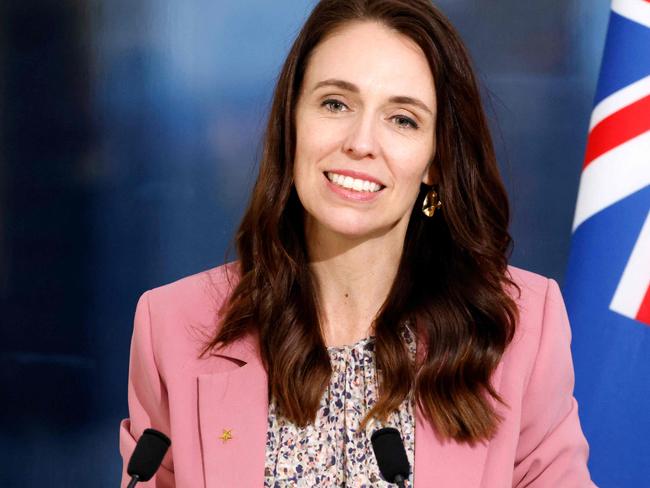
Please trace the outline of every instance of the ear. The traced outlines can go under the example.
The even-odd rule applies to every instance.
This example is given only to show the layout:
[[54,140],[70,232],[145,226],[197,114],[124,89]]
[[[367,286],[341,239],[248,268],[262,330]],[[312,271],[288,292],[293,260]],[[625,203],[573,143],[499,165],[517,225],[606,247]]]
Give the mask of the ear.
[[431,161],[428,166],[423,176],[422,181],[425,185],[430,186],[438,183],[439,179],[438,169],[435,161]]

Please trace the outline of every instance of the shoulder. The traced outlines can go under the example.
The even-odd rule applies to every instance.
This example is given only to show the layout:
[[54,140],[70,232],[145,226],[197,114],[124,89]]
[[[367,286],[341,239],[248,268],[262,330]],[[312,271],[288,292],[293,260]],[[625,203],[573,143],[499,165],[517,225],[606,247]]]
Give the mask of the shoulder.
[[146,292],[150,305],[153,309],[167,313],[182,313],[191,310],[202,309],[223,301],[229,294],[236,284],[238,279],[238,262],[234,261],[193,274],[181,278],[170,283],[153,288]]
[[537,273],[514,266],[508,264],[508,272],[511,278],[521,289],[522,298],[529,299],[539,299],[544,297],[549,283],[549,278]]
[[516,375],[522,382],[521,387],[525,388],[534,370],[570,356],[569,347],[571,336],[567,314],[559,286],[555,280],[536,273],[512,266],[508,267],[512,281],[521,289],[519,294],[515,289],[511,293],[517,305],[519,315],[514,337],[503,357],[505,377],[509,376],[507,369],[511,374],[516,371]]
[[519,313],[518,329],[522,332],[541,326],[542,319],[549,305],[554,306],[563,305],[559,286],[555,280],[527,270],[509,265],[508,272],[512,282],[516,284],[518,288],[510,287],[509,292],[517,305]]
[[143,293],[138,302],[134,327],[137,334],[139,329],[146,329],[154,356],[163,376],[172,371],[178,371],[189,361],[197,358],[208,340],[214,336],[222,307],[239,279],[238,262],[236,261],[199,272],[151,289]]

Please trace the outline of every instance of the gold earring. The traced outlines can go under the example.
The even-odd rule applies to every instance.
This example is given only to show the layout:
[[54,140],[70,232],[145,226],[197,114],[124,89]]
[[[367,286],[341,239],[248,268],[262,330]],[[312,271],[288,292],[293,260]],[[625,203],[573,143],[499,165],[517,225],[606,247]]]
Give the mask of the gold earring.
[[440,208],[443,205],[436,191],[434,191],[432,187],[427,193],[423,201],[422,211],[425,216],[429,217],[433,217],[435,210]]

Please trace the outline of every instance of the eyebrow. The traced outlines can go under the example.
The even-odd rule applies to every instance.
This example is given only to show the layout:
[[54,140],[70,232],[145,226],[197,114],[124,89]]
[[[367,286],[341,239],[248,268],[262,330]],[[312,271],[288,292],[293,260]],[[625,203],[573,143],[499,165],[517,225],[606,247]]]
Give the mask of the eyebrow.
[[[355,93],[360,93],[360,89],[354,84],[350,82],[338,79],[326,79],[328,80],[321,81],[316,84],[312,90],[312,92],[316,91],[319,88],[325,86],[333,86]],[[429,114],[433,116],[432,112],[425,103],[418,99],[408,96],[393,96],[389,98],[389,102],[394,103],[410,104],[421,108]]]

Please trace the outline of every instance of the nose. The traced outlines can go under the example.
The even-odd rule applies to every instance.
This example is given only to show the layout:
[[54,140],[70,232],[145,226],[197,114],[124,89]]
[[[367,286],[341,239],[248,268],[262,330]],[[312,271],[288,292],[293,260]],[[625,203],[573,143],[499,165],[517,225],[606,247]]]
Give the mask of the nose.
[[344,142],[343,150],[346,154],[355,159],[362,159],[366,157],[373,159],[377,156],[378,150],[378,143],[375,132],[376,129],[372,115],[369,111],[358,117],[350,127],[349,132]]

